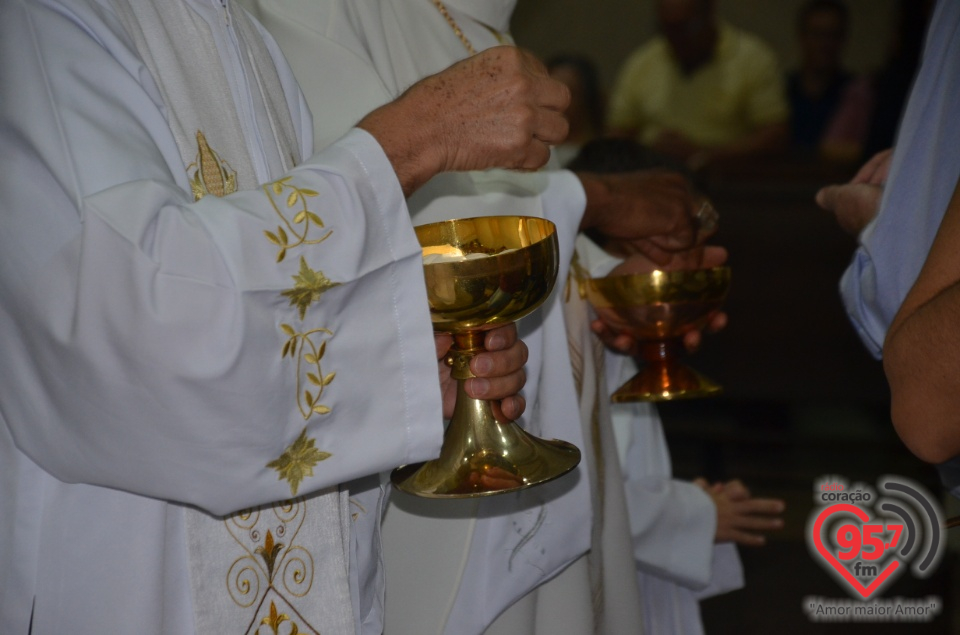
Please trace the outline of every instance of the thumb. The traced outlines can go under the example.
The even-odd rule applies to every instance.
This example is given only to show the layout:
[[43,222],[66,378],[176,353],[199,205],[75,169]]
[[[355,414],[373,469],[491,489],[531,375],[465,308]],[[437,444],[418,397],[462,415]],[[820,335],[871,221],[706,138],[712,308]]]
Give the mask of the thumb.
[[827,211],[834,211],[837,203],[837,199],[840,191],[840,186],[835,185],[831,185],[822,188],[815,194],[815,201],[819,207]]

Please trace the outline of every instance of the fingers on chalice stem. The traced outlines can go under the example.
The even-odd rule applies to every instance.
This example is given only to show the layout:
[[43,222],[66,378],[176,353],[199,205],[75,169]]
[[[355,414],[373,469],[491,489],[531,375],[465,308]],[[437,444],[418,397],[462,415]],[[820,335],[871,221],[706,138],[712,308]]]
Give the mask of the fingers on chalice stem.
[[452,367],[451,375],[454,379],[463,380],[475,377],[469,367],[470,361],[479,353],[484,351],[484,331],[471,331],[463,333],[454,334],[454,343],[448,355],[445,359],[445,363]]

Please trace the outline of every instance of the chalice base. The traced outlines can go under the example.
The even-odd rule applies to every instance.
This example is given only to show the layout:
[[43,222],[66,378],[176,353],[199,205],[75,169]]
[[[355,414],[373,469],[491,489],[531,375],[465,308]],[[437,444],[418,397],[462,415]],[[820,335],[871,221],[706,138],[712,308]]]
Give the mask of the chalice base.
[[681,348],[681,337],[641,341],[640,355],[644,363],[639,373],[622,386],[610,397],[614,403],[645,401],[651,402],[708,397],[720,393],[723,389],[716,383],[678,361]]
[[636,375],[615,391],[610,400],[616,403],[633,402],[654,402],[709,397],[722,393],[722,387],[700,373],[682,364],[674,363],[670,364],[651,364],[646,366]]
[[522,432],[517,425],[511,422],[523,435],[525,448],[516,462],[495,453],[478,454],[463,462],[452,476],[443,458],[426,462],[398,467],[391,475],[391,481],[396,488],[406,493],[426,498],[470,498],[504,494],[551,481],[567,473],[579,464],[581,457],[579,449],[572,444],[561,440],[540,439]]
[[467,396],[462,379],[458,383],[456,407],[445,434],[440,456],[435,460],[399,467],[391,473],[391,482],[402,492],[426,498],[468,498],[503,494],[550,481],[567,473],[579,464],[581,457],[580,449],[566,441],[542,439],[529,434],[513,421],[497,421],[489,402]]

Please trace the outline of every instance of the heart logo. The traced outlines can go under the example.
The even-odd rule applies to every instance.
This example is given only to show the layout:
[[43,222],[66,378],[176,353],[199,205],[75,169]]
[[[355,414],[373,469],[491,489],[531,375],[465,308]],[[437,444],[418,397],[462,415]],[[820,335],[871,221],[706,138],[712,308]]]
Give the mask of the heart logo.
[[[858,538],[863,535],[864,525],[870,521],[870,516],[865,511],[854,505],[844,503],[833,505],[823,509],[817,517],[813,527],[813,539],[816,549],[826,562],[830,564],[851,587],[865,599],[869,599],[890,576],[900,567],[901,563],[899,559],[893,557],[868,586],[864,586],[838,558],[823,541],[822,530],[825,523],[832,514],[845,512],[852,514],[860,520],[860,528],[850,525],[855,531]],[[883,549],[892,545],[885,545],[878,539],[873,543],[875,550],[878,545],[882,554]],[[876,553],[871,559],[879,558],[880,553]],[[856,556],[847,555],[847,559],[851,559]],[[856,547],[858,553],[860,548],[859,543]],[[848,554],[853,553],[852,549]]]

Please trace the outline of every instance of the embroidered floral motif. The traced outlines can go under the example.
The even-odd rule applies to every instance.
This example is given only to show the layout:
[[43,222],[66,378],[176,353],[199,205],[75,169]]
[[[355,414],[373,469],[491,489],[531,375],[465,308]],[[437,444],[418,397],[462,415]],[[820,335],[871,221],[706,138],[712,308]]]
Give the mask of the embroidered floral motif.
[[[332,232],[328,231],[318,238],[307,239],[313,226],[323,229],[324,225],[319,216],[308,209],[307,198],[320,196],[316,191],[305,188],[299,188],[290,184],[292,177],[286,177],[264,186],[264,190],[282,224],[278,225],[276,232],[264,231],[268,240],[280,248],[276,257],[277,262],[283,261],[288,250],[303,245],[319,244],[328,238]],[[277,203],[275,197],[281,197],[288,191],[285,204],[286,214]],[[290,235],[295,238],[291,243]],[[289,219],[287,215],[293,213]]]
[[304,319],[306,312],[310,305],[318,301],[325,291],[340,284],[331,281],[321,272],[309,267],[304,257],[301,255],[299,275],[293,276],[294,288],[281,292],[282,296],[289,298],[290,305],[298,308],[300,320]]
[[199,200],[207,194],[212,194],[219,197],[234,193],[236,189],[236,172],[210,148],[203,133],[199,129],[196,133],[198,149],[198,155],[196,160],[187,166],[187,170],[194,169],[194,174],[190,182],[195,201]]
[[304,478],[313,476],[313,467],[320,462],[332,456],[330,453],[321,451],[315,448],[315,439],[306,437],[306,426],[298,438],[276,459],[268,463],[267,467],[274,469],[278,472],[278,478],[289,483],[292,495],[296,495],[299,485]]

